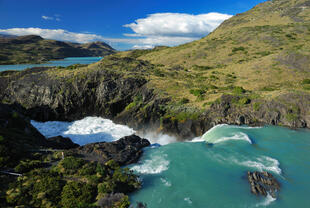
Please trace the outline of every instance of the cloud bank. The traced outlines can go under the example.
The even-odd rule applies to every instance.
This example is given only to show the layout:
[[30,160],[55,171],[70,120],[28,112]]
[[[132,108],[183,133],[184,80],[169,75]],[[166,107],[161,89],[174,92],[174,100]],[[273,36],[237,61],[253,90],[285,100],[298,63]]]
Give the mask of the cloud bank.
[[[216,13],[211,13],[195,15],[178,13],[157,13],[146,16],[146,18],[138,19],[132,23],[124,25],[124,27],[129,28],[134,32],[129,34],[124,34],[124,38],[110,38],[95,34],[87,33],[78,33],[72,32],[62,29],[23,28],[0,29],[0,33],[15,35],[38,35],[46,39],[53,39],[57,40],[84,43],[95,41],[104,41],[110,44],[126,44],[135,49],[140,48],[151,48],[159,45],[174,46],[196,40],[202,38],[215,29],[225,20],[231,17],[231,15]],[[48,20],[59,18],[59,15],[54,15],[54,17],[42,16],[43,19]]]
[[199,37],[204,36],[213,31],[217,27],[225,20],[231,17],[231,15],[224,14],[218,13],[210,13],[206,14],[194,15],[178,13],[158,13],[150,15],[146,18],[136,20],[135,23],[126,24],[124,27],[129,27],[136,33],[132,34],[125,34],[128,36],[158,36],[173,37],[177,36],[188,37]]
[[93,34],[79,33],[70,32],[66,30],[60,29],[51,29],[31,28],[12,28],[8,29],[0,29],[0,33],[4,33],[5,34],[21,36],[26,35],[38,35],[46,39],[51,39],[64,41],[68,41],[81,43],[85,43],[103,39],[103,37],[98,35]]
[[195,15],[180,13],[157,13],[146,16],[146,18],[138,19],[133,23],[127,24],[123,26],[130,28],[135,33],[129,34],[124,34],[125,36],[132,37],[141,37],[142,49],[146,45],[164,45],[173,46],[188,42],[199,39],[205,36],[211,32],[215,29],[225,20],[231,17],[232,15],[217,13],[211,13]]

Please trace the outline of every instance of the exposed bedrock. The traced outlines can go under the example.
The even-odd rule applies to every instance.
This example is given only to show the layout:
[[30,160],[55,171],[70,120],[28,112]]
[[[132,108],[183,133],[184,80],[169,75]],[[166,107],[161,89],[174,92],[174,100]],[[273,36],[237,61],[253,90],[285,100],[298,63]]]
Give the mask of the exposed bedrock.
[[[310,121],[310,95],[301,93],[295,93],[280,95],[277,99],[267,100],[257,99],[251,100],[243,105],[235,104],[243,97],[236,95],[224,95],[205,110],[201,109],[196,111],[182,106],[177,110],[169,108],[173,105],[172,98],[164,94],[159,95],[155,90],[149,87],[147,79],[137,75],[118,73],[112,70],[102,70],[98,69],[67,76],[60,76],[60,73],[66,73],[65,69],[58,73],[44,68],[36,68],[19,72],[8,72],[0,73],[0,99],[2,103],[14,104],[16,110],[30,118],[38,121],[61,120],[69,121],[81,119],[87,116],[99,116],[111,119],[118,123],[125,124],[137,130],[164,132],[175,136],[182,140],[201,135],[213,126],[222,123],[242,125],[281,125],[296,128],[309,127]],[[143,67],[147,63],[141,63],[141,67],[137,70],[143,71]],[[185,115],[181,119],[179,115]]]
[[143,152],[142,148],[149,146],[150,142],[135,135],[126,136],[116,141],[112,142],[101,142],[89,144],[80,147],[72,151],[84,156],[84,158],[93,161],[98,161],[104,163],[110,160],[114,160],[116,162],[120,165],[127,165],[138,161]]

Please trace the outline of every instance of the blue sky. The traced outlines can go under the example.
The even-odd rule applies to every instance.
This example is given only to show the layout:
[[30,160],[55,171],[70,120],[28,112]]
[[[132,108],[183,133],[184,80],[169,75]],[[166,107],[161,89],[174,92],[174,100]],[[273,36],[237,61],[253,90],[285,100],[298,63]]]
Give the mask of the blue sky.
[[201,38],[206,35],[215,28],[223,21],[233,15],[246,11],[250,9],[257,4],[262,2],[262,0],[238,0],[234,1],[222,0],[215,1],[211,0],[122,0],[115,1],[104,0],[0,0],[0,32],[3,33],[20,35],[31,34],[38,34],[46,38],[72,41],[79,42],[87,42],[97,40],[101,40],[107,42],[117,49],[122,50],[134,48],[145,48],[152,47],[156,45],[175,45]]

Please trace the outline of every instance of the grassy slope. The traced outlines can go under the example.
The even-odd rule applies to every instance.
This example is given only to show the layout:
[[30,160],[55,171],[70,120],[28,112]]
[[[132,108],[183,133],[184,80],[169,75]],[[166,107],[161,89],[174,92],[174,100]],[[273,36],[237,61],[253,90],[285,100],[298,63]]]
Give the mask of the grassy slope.
[[[309,86],[302,83],[304,79],[310,78],[310,14],[309,1],[278,0],[263,3],[244,13],[237,15],[226,21],[217,29],[206,37],[196,41],[176,47],[144,52],[140,52],[142,56],[136,55],[139,59],[148,61],[155,65],[158,71],[149,74],[150,85],[160,92],[170,94],[176,102],[184,98],[191,100],[187,105],[201,108],[211,103],[225,93],[232,93],[235,86],[240,86],[254,94],[265,99],[272,99],[283,93],[304,91],[309,93]],[[131,56],[134,52],[125,52],[117,55],[122,57]],[[200,89],[198,97],[194,95],[193,89]]]

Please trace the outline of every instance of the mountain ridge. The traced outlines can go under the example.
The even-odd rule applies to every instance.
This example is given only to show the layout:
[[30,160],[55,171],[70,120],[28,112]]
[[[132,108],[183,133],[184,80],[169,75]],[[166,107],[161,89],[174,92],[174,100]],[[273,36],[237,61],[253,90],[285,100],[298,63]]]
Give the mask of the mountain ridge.
[[53,40],[45,39],[39,36],[35,35],[28,35],[26,36],[0,36],[0,45],[1,49],[0,54],[0,64],[11,64],[34,63],[40,63],[52,60],[58,59],[62,59],[68,57],[76,57],[103,56],[112,54],[116,52],[112,47],[105,43],[97,41],[98,42],[87,43],[83,44]]

